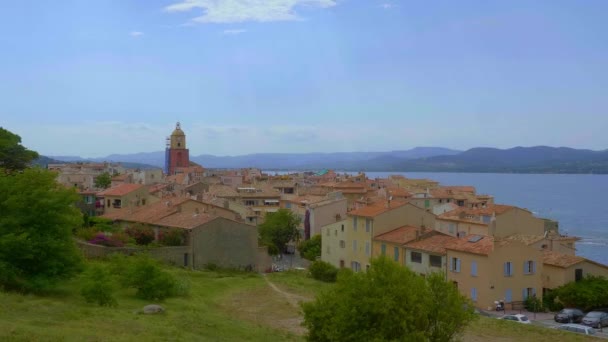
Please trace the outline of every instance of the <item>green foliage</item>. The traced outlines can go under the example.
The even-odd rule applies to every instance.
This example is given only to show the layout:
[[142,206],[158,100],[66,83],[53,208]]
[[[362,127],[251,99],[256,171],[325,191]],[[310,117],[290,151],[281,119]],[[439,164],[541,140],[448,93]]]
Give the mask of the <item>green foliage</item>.
[[96,188],[105,189],[109,188],[111,184],[112,178],[111,180],[111,176],[108,172],[104,172],[96,177],[94,180],[94,185]]
[[550,311],[554,312],[562,310],[564,307],[557,296],[557,291],[553,290],[546,291],[543,297],[543,307],[547,308]]
[[76,229],[74,234],[77,238],[85,241],[89,241],[93,239],[99,232],[95,227],[81,227]]
[[74,205],[78,201],[78,196],[73,189],[67,189],[56,182],[54,173],[40,169],[27,169],[22,172],[12,174],[0,173],[0,286],[6,289],[22,291],[43,291],[54,285],[57,281],[71,277],[80,271],[82,264],[82,258],[72,239],[72,230],[82,224],[82,215]]
[[475,317],[472,304],[451,284],[445,281],[441,274],[432,275],[425,279],[384,257],[372,260],[370,269],[364,273],[340,272],[335,287],[318,295],[315,301],[302,304],[304,315],[304,324],[309,330],[308,339],[312,341],[379,341],[390,340],[413,341],[450,341],[463,331]]
[[300,236],[299,235],[298,227],[301,221],[299,217],[289,210],[285,209],[280,209],[276,212],[266,214],[264,223],[259,226],[259,232],[262,242],[269,247],[268,250],[270,254],[279,254],[275,252],[285,251],[286,244],[291,241],[298,241]]
[[183,288],[172,274],[162,269],[158,261],[154,260],[146,255],[132,256],[121,275],[122,283],[125,287],[134,288],[137,290],[136,296],[143,299],[154,300],[162,300],[166,298],[178,295],[179,290],[183,290]]
[[117,302],[113,294],[115,290],[114,282],[110,273],[106,268],[100,265],[92,265],[85,273],[82,281],[81,294],[85,299],[87,303],[95,303],[101,306],[107,306],[112,307],[117,306]]
[[0,169],[5,170],[1,173],[10,173],[15,171],[24,170],[35,159],[39,157],[38,153],[30,150],[21,145],[21,137],[1,127],[0,128]]
[[310,240],[301,241],[298,245],[298,250],[300,253],[301,257],[311,261],[314,261],[321,257],[322,239],[321,234],[313,236]]
[[576,307],[585,310],[590,310],[594,308],[608,307],[608,279],[603,277],[589,276],[577,282],[571,282],[558,288],[553,291],[561,304],[565,307]]
[[140,224],[135,224],[125,229],[125,233],[129,236],[135,240],[138,245],[148,245],[154,241],[155,237],[154,230],[150,227],[146,225]]
[[533,296],[535,297],[529,297],[525,300],[524,305],[527,311],[532,312],[544,312],[543,300],[540,298]]
[[310,275],[315,279],[326,282],[335,282],[337,278],[338,269],[332,265],[326,262],[319,260],[315,260],[311,265],[309,269]]
[[185,231],[181,229],[170,229],[159,234],[159,240],[162,245],[169,246],[180,246],[184,245],[186,238]]

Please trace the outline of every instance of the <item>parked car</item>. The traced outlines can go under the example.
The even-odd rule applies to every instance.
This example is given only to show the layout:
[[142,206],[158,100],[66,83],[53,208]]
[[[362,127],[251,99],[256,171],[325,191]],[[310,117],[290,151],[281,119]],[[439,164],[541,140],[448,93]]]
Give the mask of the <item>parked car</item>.
[[574,324],[564,324],[559,326],[558,325],[557,329],[562,330],[589,335],[595,335],[596,331],[592,327],[584,326],[586,325]]
[[582,320],[582,324],[596,328],[600,329],[601,328],[605,326],[608,326],[608,313],[600,311],[591,311],[584,316]]
[[506,315],[499,318],[505,320],[510,321],[514,321],[520,323],[527,324],[531,324],[531,322],[526,315],[520,314],[516,314],[512,315]]
[[557,313],[554,317],[554,320],[559,323],[581,323],[583,316],[584,318],[584,314],[581,310],[572,308],[566,308]]

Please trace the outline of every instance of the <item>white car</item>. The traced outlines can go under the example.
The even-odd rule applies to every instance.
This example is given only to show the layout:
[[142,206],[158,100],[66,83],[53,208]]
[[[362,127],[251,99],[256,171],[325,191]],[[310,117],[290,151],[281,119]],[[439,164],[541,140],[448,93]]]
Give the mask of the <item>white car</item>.
[[592,328],[584,325],[576,324],[563,324],[559,326],[558,325],[557,329],[562,330],[589,335],[595,335],[596,331]]
[[522,314],[515,314],[511,315],[506,315],[498,318],[501,319],[511,321],[513,321],[524,324],[531,324],[531,322],[527,316]]

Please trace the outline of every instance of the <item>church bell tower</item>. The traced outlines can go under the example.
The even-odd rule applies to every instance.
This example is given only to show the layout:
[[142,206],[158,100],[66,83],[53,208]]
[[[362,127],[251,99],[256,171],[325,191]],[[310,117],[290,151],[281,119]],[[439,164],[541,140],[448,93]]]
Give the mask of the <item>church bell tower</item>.
[[165,165],[165,173],[168,175],[172,175],[176,174],[176,169],[190,166],[189,165],[189,151],[186,147],[186,134],[182,131],[180,123],[178,122],[175,129],[167,140],[166,144]]

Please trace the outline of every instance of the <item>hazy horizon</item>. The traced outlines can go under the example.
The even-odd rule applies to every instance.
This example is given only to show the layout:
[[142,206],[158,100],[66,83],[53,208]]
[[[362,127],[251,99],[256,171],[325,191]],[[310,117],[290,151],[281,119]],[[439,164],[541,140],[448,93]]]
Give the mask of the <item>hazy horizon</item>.
[[112,2],[93,0],[85,2],[7,2],[0,4],[0,40],[6,48],[0,56],[0,72],[4,77],[0,89],[0,125],[22,136],[24,145],[45,155],[72,155],[101,156],[161,150],[176,121],[182,122],[192,154],[237,155],[265,152],[286,153],[408,150],[416,146],[439,146],[462,150],[480,146],[506,147],[547,145],[602,150],[608,147],[608,103],[604,92],[608,87],[607,1],[591,0],[582,5],[569,1],[513,1],[498,3],[465,0],[434,5],[396,1],[312,0],[241,1],[177,0],[126,1]]

